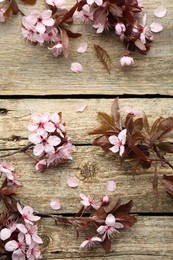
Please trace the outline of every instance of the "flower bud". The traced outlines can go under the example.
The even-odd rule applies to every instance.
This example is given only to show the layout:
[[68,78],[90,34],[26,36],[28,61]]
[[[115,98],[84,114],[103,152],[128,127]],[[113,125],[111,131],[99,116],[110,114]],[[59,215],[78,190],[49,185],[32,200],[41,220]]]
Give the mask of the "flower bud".
[[123,66],[131,66],[135,63],[134,62],[133,58],[128,55],[129,54],[125,54],[121,57],[120,61],[120,65]]
[[115,30],[116,34],[121,35],[126,31],[126,27],[125,26],[122,22],[118,22],[115,26]]

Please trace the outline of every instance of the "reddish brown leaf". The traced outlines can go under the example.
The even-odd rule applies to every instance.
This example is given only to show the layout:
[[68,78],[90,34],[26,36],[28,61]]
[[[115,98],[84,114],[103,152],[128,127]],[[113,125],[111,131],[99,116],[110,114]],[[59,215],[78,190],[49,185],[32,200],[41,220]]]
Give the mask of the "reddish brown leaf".
[[113,4],[109,4],[108,8],[109,8],[110,13],[115,17],[113,18],[122,17],[123,16],[123,12],[122,8],[115,3]]
[[109,252],[111,249],[111,242],[108,238],[107,235],[106,237],[102,243],[101,244],[103,248],[104,248],[106,252]]
[[102,147],[102,149],[108,152],[110,147],[111,147],[111,145],[109,141],[107,136],[100,136],[102,137],[98,137],[94,139],[93,144],[94,145]]
[[143,128],[143,122],[142,118],[136,118],[138,119],[134,120],[133,127],[138,130],[141,131]]
[[131,210],[133,206],[133,201],[131,200],[125,204],[120,205],[113,213],[124,212],[129,213]]
[[146,115],[145,114],[144,112],[143,115],[143,126],[146,132],[149,134],[150,130],[149,123]]
[[20,1],[24,2],[28,4],[32,4],[31,5],[35,4],[37,0],[22,0]]
[[78,2],[67,12],[66,13],[63,17],[61,21],[61,23],[66,22],[71,18],[72,18],[72,17],[78,6]]
[[117,220],[124,225],[124,228],[129,228],[133,226],[137,221],[136,217],[128,214],[124,212],[120,212],[113,215],[120,220]]
[[111,212],[113,212],[116,207],[119,200],[119,195],[117,195],[113,197],[111,201],[108,205],[104,207],[106,213],[109,214]]
[[162,183],[165,189],[169,194],[173,196],[173,182],[165,178],[162,180]]
[[117,127],[118,128],[119,128],[120,116],[119,107],[118,102],[118,98],[116,98],[113,102],[111,109],[111,114],[115,124]]
[[104,49],[99,45],[94,44],[94,47],[96,51],[98,57],[101,62],[102,62],[109,73],[110,75],[111,65],[111,60],[109,55],[105,49]]
[[157,146],[159,149],[167,153],[173,153],[173,143],[165,142],[161,142],[163,143],[159,143]]
[[170,175],[170,176],[164,174],[163,177],[163,179],[168,180],[172,182],[173,182],[173,176]]
[[67,34],[69,38],[77,38],[81,36],[83,34],[79,33],[75,33],[71,31],[66,29]]
[[17,4],[15,0],[12,0],[11,4],[12,4],[13,13],[14,15],[18,13],[19,11],[18,5]]
[[96,218],[96,219],[101,220],[105,220],[107,215],[106,211],[105,211],[104,207],[99,207],[101,208],[98,208],[95,212],[93,216],[97,217]]

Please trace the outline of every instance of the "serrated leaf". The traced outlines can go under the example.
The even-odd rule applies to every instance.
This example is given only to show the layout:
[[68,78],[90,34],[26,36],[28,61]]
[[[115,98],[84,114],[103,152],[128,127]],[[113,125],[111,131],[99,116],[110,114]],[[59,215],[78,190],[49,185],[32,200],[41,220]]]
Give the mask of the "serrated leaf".
[[102,62],[109,73],[110,74],[111,67],[111,63],[112,63],[109,55],[105,49],[104,49],[99,45],[94,44],[94,47],[96,51],[98,57],[101,62]]

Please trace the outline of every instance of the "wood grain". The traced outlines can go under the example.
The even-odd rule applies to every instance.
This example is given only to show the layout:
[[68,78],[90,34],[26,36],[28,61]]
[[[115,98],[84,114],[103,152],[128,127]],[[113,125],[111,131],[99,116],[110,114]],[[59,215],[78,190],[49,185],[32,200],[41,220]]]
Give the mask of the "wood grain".
[[[172,80],[173,38],[172,27],[173,5],[171,1],[165,0],[163,4],[168,10],[167,15],[161,19],[154,17],[153,11],[161,2],[157,0],[150,1],[144,0],[144,5],[147,16],[148,24],[156,20],[164,25],[164,31],[156,35],[148,55],[144,56],[137,53],[134,54],[135,62],[135,67],[128,69],[122,69],[119,65],[119,59],[124,52],[124,48],[114,33],[100,35],[95,33],[95,29],[76,23],[73,27],[73,31],[82,32],[83,36],[81,38],[71,41],[70,57],[66,60],[62,57],[56,58],[52,57],[45,47],[33,46],[22,38],[20,30],[21,19],[20,15],[11,18],[4,24],[0,24],[0,42],[1,50],[0,57],[1,61],[0,84],[1,95],[38,95],[42,96],[47,95],[100,94],[118,95],[129,94],[152,94],[173,95]],[[97,43],[107,50],[112,59],[112,68],[110,76],[97,57],[93,45]],[[82,62],[83,68],[83,72],[78,75],[71,72],[70,68],[71,62]],[[80,42],[86,41],[89,47],[86,53],[82,55],[77,54],[76,49]],[[20,3],[21,9],[28,15],[30,7]],[[38,1],[38,4],[31,9],[37,8],[42,11],[44,7],[43,2]],[[67,0],[67,7],[71,7],[76,1]]]
[[133,260],[153,260],[158,259],[171,260],[173,252],[172,245],[172,237],[173,221],[173,217],[138,217],[138,222],[129,230],[122,231],[118,236],[118,237],[113,240],[111,252],[108,254],[104,252],[102,248],[98,248],[90,251],[79,250],[79,245],[85,238],[84,236],[80,236],[78,240],[74,239],[76,234],[73,228],[69,226],[70,227],[59,225],[55,227],[53,220],[45,219],[47,220],[42,220],[42,224],[40,230],[40,234],[44,240],[43,253],[44,259],[97,259],[102,260],[107,259],[111,260],[115,259],[122,260],[128,259]]
[[[98,125],[97,118],[97,113],[100,111],[110,114],[113,99],[44,99],[33,99],[0,99],[0,111],[7,110],[8,113],[0,113],[0,149],[16,148],[27,143],[27,139],[29,134],[27,127],[31,119],[31,113],[36,112],[40,113],[47,112],[62,111],[63,115],[63,120],[65,121],[68,135],[71,136],[74,144],[91,144],[94,136],[89,136],[87,132]],[[167,117],[173,114],[172,98],[162,99],[149,99],[145,98],[143,99],[119,99],[120,109],[122,111],[122,115],[126,115],[126,109],[133,108],[140,112],[145,111],[151,123],[159,116]],[[80,113],[76,112],[78,105],[85,102],[88,106],[84,112]],[[20,141],[17,141],[13,136],[19,136]]]

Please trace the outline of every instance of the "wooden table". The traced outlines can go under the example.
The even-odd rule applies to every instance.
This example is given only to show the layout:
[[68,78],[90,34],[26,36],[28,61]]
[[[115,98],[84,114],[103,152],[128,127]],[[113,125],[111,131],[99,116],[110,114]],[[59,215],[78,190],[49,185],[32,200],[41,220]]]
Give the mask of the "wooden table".
[[[153,21],[160,21],[164,27],[163,33],[157,34],[150,50],[146,56],[135,53],[135,64],[133,68],[123,69],[118,65],[119,58],[124,51],[121,42],[110,34],[98,35],[92,28],[76,23],[73,27],[74,31],[83,32],[82,38],[71,41],[70,57],[66,60],[62,57],[55,58],[43,47],[34,47],[23,40],[20,31],[20,15],[9,19],[5,24],[0,24],[0,61],[1,65],[0,76],[0,145],[1,153],[14,150],[27,144],[27,138],[29,134],[27,127],[32,112],[63,112],[63,118],[66,123],[68,135],[72,137],[73,142],[76,146],[76,151],[73,156],[73,160],[55,169],[49,169],[43,173],[37,173],[34,169],[32,161],[26,156],[20,153],[8,159],[15,165],[19,177],[23,185],[18,192],[18,196],[23,203],[31,206],[41,212],[52,212],[49,205],[50,200],[57,195],[63,205],[57,214],[73,215],[79,207],[79,195],[81,192],[98,198],[107,192],[104,184],[107,180],[117,180],[117,190],[113,193],[107,193],[111,196],[115,193],[120,193],[123,203],[132,198],[134,202],[133,213],[138,214],[138,221],[132,229],[123,232],[114,240],[111,251],[108,255],[100,248],[89,251],[79,250],[79,245],[83,240],[83,236],[76,241],[74,228],[61,225],[55,226],[51,219],[45,217],[41,220],[39,232],[44,241],[42,250],[44,259],[114,259],[121,260],[132,259],[136,260],[173,259],[173,200],[164,190],[159,181],[159,193],[155,194],[152,189],[153,168],[147,171],[141,171],[134,179],[127,164],[122,168],[116,164],[112,156],[105,153],[100,149],[91,145],[93,137],[87,135],[87,131],[96,125],[97,111],[103,111],[109,113],[112,102],[115,97],[120,96],[120,108],[127,108],[131,107],[145,111],[151,121],[161,115],[166,117],[173,114],[172,98],[173,94],[173,5],[171,1],[145,0],[144,5],[149,24]],[[104,47],[109,53],[113,62],[110,76],[96,56],[93,44],[98,44]],[[153,10],[162,3],[168,11],[166,16],[160,20],[153,15]],[[75,176],[80,180],[79,187],[75,189],[67,188],[66,179],[71,176]],[[72,73],[70,69],[71,62],[80,61],[83,66],[83,72],[79,74]],[[77,45],[83,41],[87,41],[89,45],[87,52],[82,55],[76,53]],[[89,107],[82,113],[76,113],[77,105],[83,102],[87,103]],[[171,169],[159,169],[159,180],[164,173],[171,174]],[[27,13],[30,7],[21,4],[22,9]],[[68,0],[66,5],[70,7],[75,1]],[[43,4],[39,3],[38,8],[43,10]],[[5,108],[8,113],[3,113]]]

